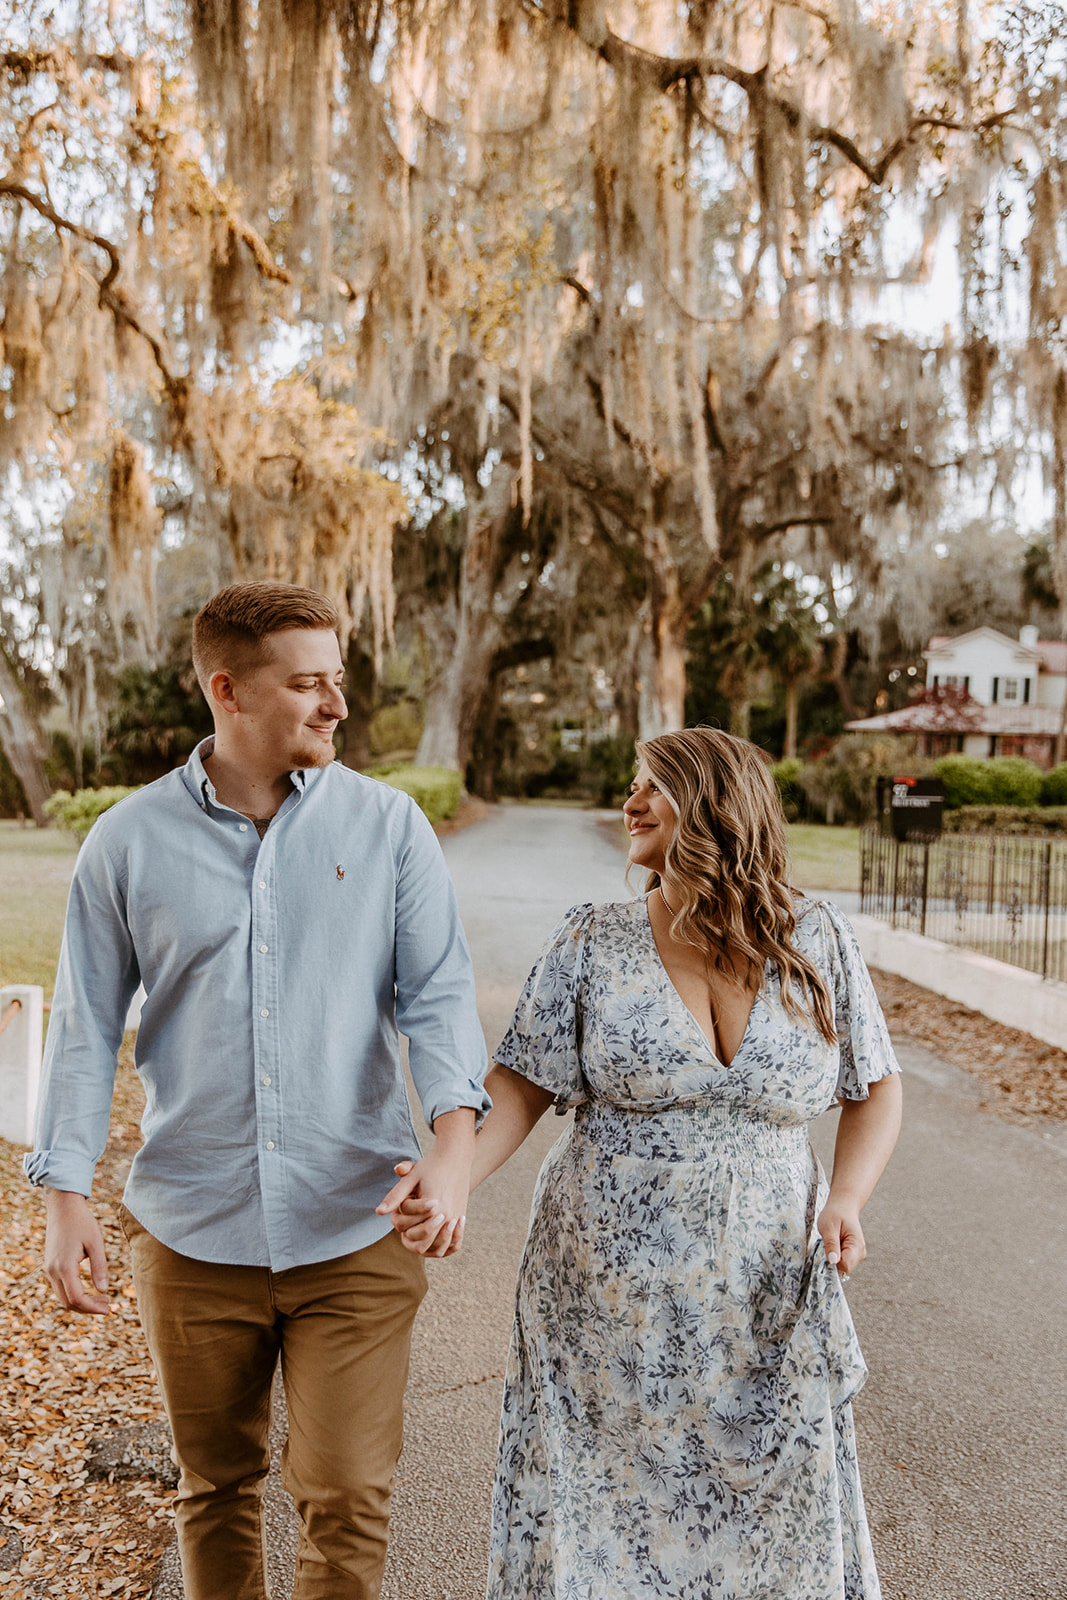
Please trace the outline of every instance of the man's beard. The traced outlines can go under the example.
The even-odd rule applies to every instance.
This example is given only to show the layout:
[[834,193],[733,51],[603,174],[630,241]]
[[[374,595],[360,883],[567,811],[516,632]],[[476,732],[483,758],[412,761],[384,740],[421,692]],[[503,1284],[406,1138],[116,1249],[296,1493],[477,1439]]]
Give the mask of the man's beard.
[[312,735],[301,741],[294,749],[291,765],[292,769],[326,767],[334,762],[337,757],[337,753],[331,741],[324,741]]

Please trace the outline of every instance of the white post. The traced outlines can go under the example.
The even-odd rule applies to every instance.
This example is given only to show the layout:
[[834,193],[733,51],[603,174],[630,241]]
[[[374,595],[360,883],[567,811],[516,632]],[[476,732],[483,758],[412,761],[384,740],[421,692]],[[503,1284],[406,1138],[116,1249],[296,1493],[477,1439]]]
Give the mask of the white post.
[[43,988],[35,985],[13,985],[0,988],[0,1136],[12,1142],[32,1146],[42,1057],[43,1007]]

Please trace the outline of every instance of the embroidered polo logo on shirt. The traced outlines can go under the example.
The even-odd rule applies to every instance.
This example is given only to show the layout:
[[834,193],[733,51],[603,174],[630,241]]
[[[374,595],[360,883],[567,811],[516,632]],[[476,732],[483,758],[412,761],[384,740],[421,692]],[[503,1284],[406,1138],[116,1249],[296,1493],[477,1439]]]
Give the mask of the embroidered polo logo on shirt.
[[345,876],[344,868],[339,863],[336,867],[336,875],[338,881],[343,881]]

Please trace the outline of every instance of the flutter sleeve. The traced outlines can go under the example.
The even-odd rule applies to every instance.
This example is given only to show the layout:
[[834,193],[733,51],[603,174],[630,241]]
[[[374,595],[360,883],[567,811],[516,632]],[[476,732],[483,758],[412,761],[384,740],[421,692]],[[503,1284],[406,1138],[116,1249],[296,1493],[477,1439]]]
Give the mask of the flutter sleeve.
[[569,910],[547,941],[525,983],[507,1033],[494,1054],[495,1060],[555,1095],[559,1110],[582,1103],[587,1097],[581,1070],[582,990],[583,963],[591,929],[593,906],[585,903]]
[[823,901],[820,906],[824,919],[829,965],[832,973],[835,1020],[840,1049],[840,1067],[836,1096],[843,1099],[860,1100],[868,1098],[870,1084],[900,1071],[884,1017],[868,969],[861,953],[855,931],[847,917],[831,902]]

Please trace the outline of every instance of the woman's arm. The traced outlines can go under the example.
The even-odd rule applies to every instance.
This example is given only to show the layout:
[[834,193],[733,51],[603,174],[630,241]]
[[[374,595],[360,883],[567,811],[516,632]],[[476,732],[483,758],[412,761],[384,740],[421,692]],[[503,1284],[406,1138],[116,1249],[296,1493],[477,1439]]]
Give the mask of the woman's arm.
[[842,1104],[836,1142],[832,1177],[827,1203],[816,1222],[830,1263],[838,1265],[839,1274],[847,1275],[866,1257],[866,1247],[859,1219],[860,1211],[870,1197],[889,1160],[900,1130],[902,1095],[900,1073],[894,1073],[870,1084],[868,1100],[846,1100]]
[[[471,1191],[504,1164],[525,1139],[555,1098],[552,1094],[508,1068],[495,1063],[484,1085],[492,1100],[492,1106],[474,1140],[474,1154],[470,1180]],[[400,1184],[378,1209],[391,1211],[392,1223],[407,1248],[419,1254],[436,1253],[435,1244],[443,1225],[436,1197],[416,1191],[405,1197],[400,1195]],[[446,1255],[453,1254],[462,1242],[464,1217],[448,1246],[439,1253]],[[412,1163],[401,1163],[395,1170],[402,1178],[412,1170]],[[394,1195],[398,1196],[395,1205],[389,1205]]]
[[555,1099],[553,1094],[508,1068],[495,1063],[486,1080],[486,1089],[492,1100],[492,1107],[476,1136],[471,1178],[472,1191],[508,1160],[524,1141]]

